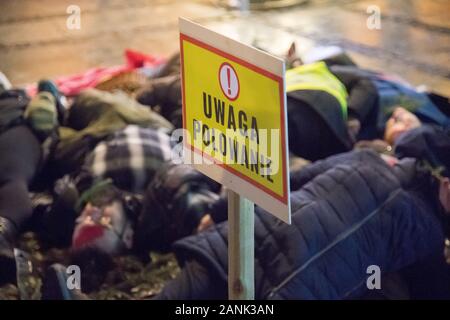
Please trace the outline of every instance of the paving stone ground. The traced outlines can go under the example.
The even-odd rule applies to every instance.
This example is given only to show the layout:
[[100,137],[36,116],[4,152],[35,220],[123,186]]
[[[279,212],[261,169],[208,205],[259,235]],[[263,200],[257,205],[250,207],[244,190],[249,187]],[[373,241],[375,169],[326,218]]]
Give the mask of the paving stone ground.
[[[176,52],[179,46],[177,23],[178,16],[187,17],[248,43],[254,44],[273,53],[280,54],[286,51],[291,41],[295,40],[302,55],[315,46],[337,45],[345,48],[361,66],[398,73],[415,85],[426,84],[429,88],[446,95],[450,95],[450,0],[310,0],[304,5],[278,10],[253,12],[246,15],[219,6],[217,0],[137,0],[133,1],[117,0],[3,0],[0,4],[0,69],[17,85],[35,81],[43,77],[53,77],[82,71],[95,66],[108,66],[123,63],[123,49],[130,48],[166,56]],[[66,27],[67,15],[66,10],[69,5],[78,5],[81,10],[81,30],[70,30]],[[381,10],[381,30],[369,30],[367,26],[368,8],[374,5]]]

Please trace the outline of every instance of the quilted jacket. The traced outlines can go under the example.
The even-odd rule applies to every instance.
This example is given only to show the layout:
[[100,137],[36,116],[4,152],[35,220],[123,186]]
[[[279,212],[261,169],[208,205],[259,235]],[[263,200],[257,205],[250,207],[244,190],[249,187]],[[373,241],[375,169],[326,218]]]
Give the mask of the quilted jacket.
[[[368,276],[367,268],[372,265],[378,265],[383,273],[394,272],[444,248],[441,223],[436,214],[435,202],[416,186],[424,185],[414,173],[414,161],[408,158],[396,167],[390,167],[376,154],[370,151],[356,151],[335,156],[308,166],[300,171],[291,173],[291,193],[292,225],[286,225],[257,206],[255,214],[255,294],[257,299],[343,299],[357,297],[364,293]],[[175,243],[174,249],[181,264],[190,259],[195,259],[211,272],[218,275],[217,281],[227,281],[227,222],[223,222],[197,235],[185,238]]]

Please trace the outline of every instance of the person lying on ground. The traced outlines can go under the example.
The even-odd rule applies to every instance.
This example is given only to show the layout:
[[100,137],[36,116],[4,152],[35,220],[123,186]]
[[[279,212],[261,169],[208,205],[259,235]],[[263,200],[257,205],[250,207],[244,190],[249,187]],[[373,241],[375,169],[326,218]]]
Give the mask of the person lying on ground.
[[[130,252],[133,241],[121,239],[133,235],[139,213],[140,203],[144,197],[147,186],[166,163],[171,160],[172,152],[172,144],[168,135],[161,131],[139,127],[135,125],[128,126],[112,134],[102,141],[85,157],[85,161],[79,173],[64,176],[55,183],[53,194],[53,203],[48,205],[46,209],[39,209],[34,219],[34,229],[42,240],[49,245],[60,247],[70,247],[72,260],[79,266],[93,266],[87,274],[97,274],[104,276],[106,267],[111,267],[112,258],[122,253]],[[130,230],[125,233],[121,232],[110,232],[98,224],[105,219],[113,223],[112,230],[124,230],[125,226]],[[97,199],[96,194],[108,193],[107,200],[85,200],[92,198]],[[123,210],[131,200],[134,204],[132,210]],[[109,218],[110,213],[116,218]],[[110,205],[116,202],[121,205]],[[148,255],[148,251],[141,255]],[[88,281],[96,283],[99,281]]]
[[[420,153],[439,159],[444,169],[438,179],[415,158],[406,158],[394,164],[388,164],[377,154],[369,150],[358,150],[335,156],[319,161],[291,174],[292,225],[286,225],[259,208],[255,211],[255,294],[257,299],[340,299],[359,298],[366,292],[367,268],[372,265],[378,266],[383,275],[409,268],[417,263],[422,263],[422,274],[410,274],[411,287],[428,280],[422,291],[435,298],[449,298],[450,274],[443,257],[444,243],[444,232],[449,213],[449,156],[450,138],[447,133],[437,133],[435,144]],[[174,244],[174,249],[182,268],[181,274],[166,286],[157,299],[227,299],[227,221],[213,226],[201,233],[181,240]],[[429,288],[434,286],[438,289],[435,297]],[[436,263],[431,265],[426,263],[429,258]]]
[[[298,79],[303,86],[307,84],[314,85],[310,77],[321,77],[316,73],[307,72],[313,70],[325,73],[329,72],[344,85],[347,93],[341,91],[339,85],[330,81],[322,88],[331,92],[334,89],[341,92],[347,96],[347,123],[352,141],[367,140],[382,138],[385,130],[386,122],[391,116],[396,107],[400,106],[417,116],[422,123],[436,125],[443,127],[450,125],[450,106],[448,99],[430,91],[418,90],[398,75],[364,69],[358,66],[345,51],[340,48],[334,47],[329,50],[315,52],[316,57],[308,57],[308,64],[304,63],[296,51],[294,42],[286,55],[287,70],[292,69],[292,77],[298,72]],[[326,66],[324,70],[320,62],[324,62]],[[297,81],[293,81],[295,85]]]
[[[359,68],[355,66],[344,66],[334,65],[329,67],[323,61],[311,64],[297,67],[286,72],[286,78],[289,144],[290,151],[296,155],[313,161],[334,154],[350,150],[356,142],[363,140],[370,140],[387,138],[391,140],[386,142],[392,143],[392,137],[385,137],[386,127],[395,110],[400,107],[411,114],[421,123],[446,127],[450,125],[450,118],[424,94],[417,91],[409,85],[398,81],[393,77]],[[395,119],[401,115],[397,112]]]
[[[129,253],[135,254],[145,262],[149,262],[149,251],[167,252],[171,250],[171,244],[182,238],[200,232],[204,213],[214,210],[214,204],[219,198],[220,185],[188,165],[180,165],[169,162],[160,168],[144,194],[142,201],[133,203],[132,209],[124,209],[130,208],[129,201],[124,198],[124,192],[120,191],[109,182],[103,181],[86,192],[78,206],[84,207],[80,216],[73,222],[59,220],[55,225],[61,226],[72,223],[73,227],[72,249],[73,255],[72,263],[80,266],[82,276],[83,292],[88,293],[99,288],[107,273],[113,266],[111,257],[118,254]],[[72,296],[82,296],[61,286],[57,279],[67,276],[60,270],[66,270],[61,266],[56,265],[50,267],[47,273],[48,277],[44,284],[43,297],[47,299],[59,299]],[[68,210],[61,210],[60,214],[64,214]]]
[[73,228],[72,245],[72,263],[80,266],[82,272],[83,292],[90,292],[98,288],[105,278],[107,273],[113,266],[111,258],[117,254],[132,253],[140,257],[148,263],[149,251],[155,251],[166,252],[170,250],[170,244],[183,237],[196,233],[204,212],[209,210],[212,203],[219,198],[217,194],[221,186],[187,165],[175,165],[171,163],[162,166],[148,188],[142,200],[142,210],[139,211],[140,204],[134,204],[133,209],[123,210],[126,206],[123,197],[123,191],[120,191],[111,184],[102,182],[103,186],[96,186],[86,192],[83,200],[84,208],[81,214],[75,222],[65,221],[58,221],[56,225],[72,224]]
[[386,129],[387,121],[392,115],[396,107],[400,106],[416,116],[421,123],[446,127],[450,126],[450,120],[445,110],[448,106],[435,104],[426,92],[421,92],[416,89],[409,83],[397,76],[363,69],[355,66],[334,65],[329,67],[331,72],[344,84],[349,94],[348,99],[348,103],[349,117],[355,121],[359,122],[360,131],[356,131],[356,140],[370,140],[382,137]]
[[81,169],[86,157],[96,146],[100,142],[106,139],[114,133],[123,129],[129,125],[136,125],[140,127],[153,129],[168,133],[173,130],[173,126],[165,119],[161,116],[133,100],[122,93],[118,92],[114,94],[93,89],[89,89],[81,92],[75,99],[69,110],[65,124],[59,128],[59,139],[49,160],[49,170],[55,177],[60,177],[66,174],[73,174]]
[[32,206],[29,197],[29,190],[36,177],[37,173],[40,172],[48,154],[48,145],[52,138],[53,129],[59,119],[64,118],[64,107],[61,103],[59,94],[51,82],[44,80],[39,82],[37,95],[31,101],[24,91],[4,88],[0,90],[0,228],[0,285],[15,281],[16,268],[13,250],[14,243],[19,233],[25,226],[32,214]]

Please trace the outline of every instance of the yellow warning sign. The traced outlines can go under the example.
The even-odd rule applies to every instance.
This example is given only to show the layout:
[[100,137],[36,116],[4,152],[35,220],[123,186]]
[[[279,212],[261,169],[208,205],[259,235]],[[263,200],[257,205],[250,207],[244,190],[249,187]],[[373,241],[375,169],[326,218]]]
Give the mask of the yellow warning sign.
[[180,45],[182,72],[184,142],[187,151],[186,159],[194,163],[199,170],[236,192],[240,193],[286,222],[290,222],[288,169],[286,135],[287,137],[284,80],[284,65],[281,60],[253,48],[232,40],[186,20],[181,19],[180,24]]

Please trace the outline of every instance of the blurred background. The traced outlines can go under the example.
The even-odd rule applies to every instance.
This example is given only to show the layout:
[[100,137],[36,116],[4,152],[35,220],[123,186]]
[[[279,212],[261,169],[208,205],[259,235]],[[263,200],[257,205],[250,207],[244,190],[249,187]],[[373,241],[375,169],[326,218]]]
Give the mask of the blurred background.
[[[292,41],[296,43],[297,55],[308,61],[308,56],[320,54],[326,46],[338,46],[346,50],[360,66],[397,73],[415,85],[425,84],[429,89],[450,96],[450,0],[273,0],[269,1],[257,0],[136,0],[132,1],[118,0],[0,0],[0,69],[16,85],[31,83],[43,77],[51,78],[81,72],[91,67],[123,64],[123,51],[128,48],[166,57],[178,51],[178,16],[184,16],[240,40],[281,56],[285,55]],[[74,16],[79,25],[74,25]]]

